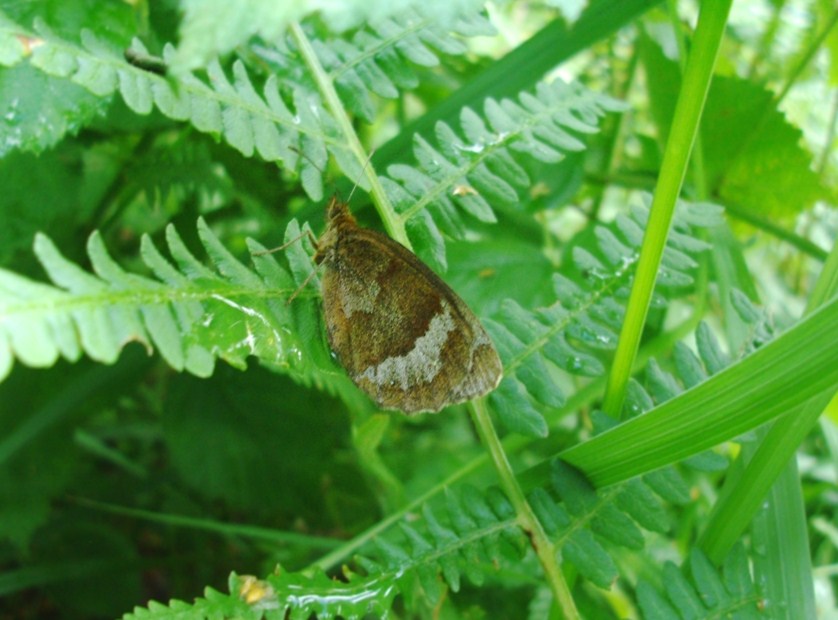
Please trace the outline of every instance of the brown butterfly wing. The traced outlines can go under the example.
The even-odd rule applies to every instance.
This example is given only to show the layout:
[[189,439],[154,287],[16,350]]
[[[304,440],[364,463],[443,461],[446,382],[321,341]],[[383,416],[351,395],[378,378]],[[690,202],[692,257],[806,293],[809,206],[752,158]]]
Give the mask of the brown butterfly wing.
[[502,374],[501,363],[488,335],[465,303],[437,276],[407,249],[379,232],[353,226],[342,226],[325,263],[326,269],[322,279],[324,308],[330,344],[352,380],[382,407],[408,412],[437,411],[445,406],[474,398],[496,388]]

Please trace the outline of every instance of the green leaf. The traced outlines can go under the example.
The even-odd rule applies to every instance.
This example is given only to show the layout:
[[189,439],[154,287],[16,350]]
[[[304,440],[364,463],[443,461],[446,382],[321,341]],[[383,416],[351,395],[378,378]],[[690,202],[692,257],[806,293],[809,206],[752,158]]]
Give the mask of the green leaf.
[[14,150],[19,150],[40,153],[53,146],[68,135],[76,134],[79,129],[104,112],[109,101],[95,96],[77,84],[47,75],[27,64],[20,64],[11,68],[0,70],[0,109],[7,111],[0,118],[0,134],[4,137],[0,143],[0,157],[5,156]]
[[[703,156],[709,185],[723,202],[772,220],[780,219],[789,220],[818,200],[826,197],[826,192],[812,166],[812,156],[803,148],[802,132],[790,123],[778,108],[772,93],[763,87],[740,78],[719,75],[714,77],[704,109],[701,128]],[[648,73],[658,78],[649,82],[652,99],[652,109],[664,137],[669,126],[676,95],[680,87],[680,74],[675,63],[665,58],[657,45],[647,39],[642,48],[642,57]]]
[[701,322],[696,333],[696,343],[699,353],[707,368],[708,372],[712,375],[721,371],[730,364],[730,359],[721,349],[718,342],[709,326],[705,322]]
[[608,589],[618,576],[618,569],[611,558],[604,549],[594,538],[593,534],[587,530],[577,530],[572,532],[562,546],[564,557],[575,565],[584,576],[597,586],[604,589]]
[[265,258],[259,258],[260,276],[241,263],[220,243],[203,221],[199,223],[199,235],[217,270],[208,269],[189,252],[172,227],[168,231],[169,248],[179,267],[170,265],[147,238],[143,240],[143,258],[160,281],[126,272],[112,260],[96,232],[89,239],[88,252],[96,275],[90,274],[63,257],[49,239],[39,234],[34,250],[56,287],[33,282],[8,271],[0,271],[0,288],[6,291],[1,306],[0,332],[4,334],[2,359],[9,360],[14,356],[27,365],[42,367],[54,364],[59,355],[74,362],[83,351],[98,362],[113,363],[126,343],[137,340],[150,351],[155,347],[175,370],[186,370],[201,377],[211,374],[215,357],[243,369],[250,354],[297,375],[306,382],[324,380],[311,371],[317,362],[331,366],[321,338],[310,336],[319,333],[318,311],[309,303],[303,313],[271,300],[290,296],[293,289],[291,277],[275,264],[268,266]]
[[288,23],[301,17],[305,10],[303,6],[290,4],[280,7],[268,0],[250,0],[234,3],[227,3],[215,0],[208,2],[204,0],[184,0],[182,8],[184,16],[180,26],[180,44],[172,60],[172,67],[175,72],[184,72],[205,66],[215,57],[225,54],[254,35],[259,35],[267,40],[275,39],[281,35]]
[[273,3],[263,0],[250,0],[232,5],[221,2],[206,3],[189,0],[184,3],[184,17],[181,27],[180,45],[173,62],[175,71],[187,71],[201,67],[217,56],[226,54],[256,34],[266,41],[279,39],[288,25],[319,7],[323,21],[336,30],[341,31],[361,25],[369,25],[352,42],[342,41],[335,51],[324,48],[317,51],[325,61],[334,59],[332,63],[323,63],[334,72],[338,60],[344,60],[348,66],[339,65],[341,73],[346,72],[345,82],[356,82],[375,92],[388,92],[381,78],[384,74],[374,59],[386,53],[388,46],[413,63],[428,66],[437,64],[437,56],[427,48],[427,44],[446,53],[463,53],[462,46],[444,37],[450,33],[466,35],[486,34],[486,25],[481,28],[472,19],[463,20],[459,13],[478,10],[483,4],[478,2],[454,4],[438,0],[388,7],[374,6],[358,1],[318,7],[314,5],[287,6],[278,11]]
[[561,18],[550,22],[528,40],[500,59],[473,76],[467,82],[406,127],[394,138],[377,151],[373,163],[393,161],[411,148],[414,134],[428,135],[439,121],[449,124],[453,123],[462,109],[491,98],[498,100],[531,88],[546,74],[581,50],[586,49],[594,42],[604,39],[658,2],[654,0],[606,0],[593,3],[571,29]]
[[689,582],[685,575],[681,573],[676,565],[671,562],[666,562],[663,568],[662,579],[667,593],[670,599],[679,610],[682,616],[688,618],[700,618],[704,613],[705,609],[701,601],[700,595]]
[[687,346],[680,342],[675,345],[673,356],[679,376],[684,383],[686,388],[692,387],[706,380],[708,375],[705,369],[696,355]]
[[495,33],[491,23],[480,14],[470,12],[482,8],[478,2],[469,7],[467,2],[463,7],[446,6],[459,14],[455,20],[441,19],[439,11],[433,11],[428,4],[417,4],[415,9],[404,10],[392,15],[382,14],[380,6],[370,20],[360,20],[357,9],[352,17],[362,26],[350,36],[323,41],[315,40],[314,47],[321,62],[335,83],[337,89],[348,108],[370,123],[377,109],[371,93],[390,100],[398,97],[400,89],[412,90],[420,84],[413,67],[426,67],[439,65],[438,55],[464,55],[468,50],[464,38]]
[[548,433],[548,428],[543,416],[539,411],[534,408],[529,400],[523,385],[514,378],[505,378],[498,387],[489,397],[492,407],[498,414],[505,427],[510,431],[519,433],[526,436],[546,437]]
[[[82,33],[80,44],[65,38],[42,22],[36,22],[34,32],[10,22],[5,26],[25,36],[40,39],[29,65],[56,79],[67,78],[96,96],[92,101],[98,105],[118,90],[130,109],[144,114],[151,110],[151,102],[165,115],[176,120],[188,120],[200,131],[223,137],[232,146],[248,158],[256,153],[267,161],[283,161],[291,169],[300,165],[305,188],[316,201],[322,197],[322,172],[329,152],[343,166],[354,160],[348,153],[348,146],[339,138],[336,123],[319,101],[298,87],[292,87],[290,95],[291,107],[282,99],[276,77],[266,80],[261,97],[255,90],[241,61],[233,63],[233,82],[229,80],[217,61],[208,65],[209,85],[189,73],[179,74],[176,82],[134,66],[124,59],[121,51],[101,35],[86,31]],[[22,125],[17,143],[35,144],[34,137],[43,129],[30,125]],[[174,52],[168,47],[164,54],[168,61]]]
[[[635,418],[604,434],[564,452],[561,456],[584,471],[596,485],[613,483],[679,460],[730,439],[784,413],[793,405],[828,390],[834,391],[838,382],[838,350],[823,340],[823,333],[838,321],[838,300],[833,300],[773,341],[704,383],[659,406],[645,415]],[[736,408],[731,411],[731,399],[735,396]],[[795,373],[788,373],[789,367],[795,367]]]
[[393,164],[386,169],[390,179],[401,186],[407,195],[393,202],[403,219],[408,222],[424,209],[428,209],[435,221],[445,233],[457,238],[462,236],[465,224],[458,215],[457,206],[483,222],[495,221],[490,204],[498,208],[510,208],[518,202],[518,193],[529,183],[526,174],[520,166],[507,164],[521,152],[539,161],[555,162],[561,159],[563,151],[579,151],[585,144],[569,135],[568,131],[588,133],[596,132],[596,123],[606,112],[624,109],[618,102],[593,94],[577,83],[565,84],[558,80],[551,83],[540,82],[536,87],[534,96],[523,91],[516,99],[488,100],[484,103],[484,115],[489,124],[471,108],[464,108],[460,114],[460,133],[440,122],[435,129],[438,143],[434,148],[422,135],[414,138],[413,153],[419,167],[415,169]]
[[[89,367],[78,366],[64,369],[60,376],[45,373],[17,372],[0,386],[0,401],[3,405],[0,417],[0,532],[0,538],[18,549],[31,551],[31,537],[52,517],[50,506],[72,488],[82,467],[80,455],[69,439],[78,423],[77,414],[102,397],[113,398],[115,392],[130,384],[133,376],[145,360],[135,351],[128,352],[118,364],[112,367],[93,366]],[[4,587],[8,588],[13,582],[8,580]]]
[[27,49],[24,41],[14,35],[12,28],[13,23],[0,11],[0,65],[11,67],[23,59],[27,52]]
[[722,576],[727,593],[733,598],[742,599],[754,598],[756,589],[750,574],[748,558],[744,548],[741,544],[736,544],[728,554],[723,563],[722,570]]
[[[632,229],[624,224],[597,228],[595,244],[603,255],[602,261],[584,247],[585,239],[579,239],[570,251],[578,268],[588,275],[575,281],[558,275],[553,284],[560,302],[531,313],[509,298],[503,301],[496,321],[485,321],[504,364],[504,380],[489,400],[508,429],[537,436],[546,433],[543,415],[533,404],[556,408],[565,400],[556,380],[556,373],[547,364],[575,375],[597,376],[604,372],[599,352],[612,350],[616,345],[616,334],[623,319],[623,302],[614,292],[629,276],[639,251],[629,243],[641,240],[640,236],[621,232]],[[675,223],[686,233],[691,230],[689,221],[704,225],[717,222],[718,212],[702,215],[703,219],[692,217],[690,203],[680,203]],[[682,391],[672,377],[665,377],[653,362],[652,367],[652,384],[659,387],[658,400],[667,399]],[[679,274],[679,286],[692,282],[692,276],[677,269],[693,270],[697,264],[687,255],[678,253],[679,260],[670,262],[670,272]],[[645,218],[646,209],[638,208],[633,211],[633,220],[638,223]],[[707,247],[696,244],[695,249]]]
[[[758,610],[753,579],[750,575],[742,546],[732,550],[725,562],[725,568],[722,575],[712,566],[701,552],[693,552],[689,561],[690,580],[686,575],[686,567],[680,570],[670,562],[665,563],[662,578],[666,598],[646,582],[642,582],[637,585],[638,601],[643,617],[665,620],[680,620],[688,618],[728,617],[742,620],[763,617]],[[725,588],[722,584],[727,578],[728,572],[735,572],[738,583],[734,588]]]
[[568,510],[579,521],[590,521],[593,532],[609,541],[629,548],[638,549],[643,547],[643,539],[642,535],[631,519],[617,508],[613,503],[602,498],[598,498],[596,493],[587,481],[576,472],[557,461],[554,465],[552,479],[554,487],[564,502]]
[[635,480],[604,491],[595,491],[580,473],[557,460],[551,466],[551,486],[561,503],[553,498],[544,488],[536,488],[528,495],[528,501],[542,526],[564,558],[572,562],[582,575],[600,587],[608,589],[617,575],[616,565],[606,548],[616,544],[631,549],[642,549],[644,541],[638,525],[660,532],[668,531],[668,521],[661,502],[643,481]]
[[[358,478],[357,466],[338,465],[330,456],[333,446],[340,444],[348,431],[346,420],[335,415],[336,402],[326,395],[314,393],[275,373],[257,367],[243,374],[226,366],[216,370],[218,381],[205,381],[182,375],[170,381],[161,421],[167,452],[178,477],[194,494],[250,514],[250,522],[282,510],[294,510],[300,519],[316,519],[319,512],[328,509],[318,485],[326,476],[337,480]],[[310,442],[310,430],[316,426],[325,441]],[[346,481],[347,491],[362,492]],[[290,479],[297,480],[293,487],[283,483]],[[314,411],[309,410],[308,404],[317,405]],[[212,403],[223,403],[223,407],[213,407]],[[193,467],[196,461],[201,461],[201,467]]]
[[636,587],[636,592],[639,606],[646,620],[681,620],[681,617],[662,595],[657,592],[651,585],[644,581],[640,581]]

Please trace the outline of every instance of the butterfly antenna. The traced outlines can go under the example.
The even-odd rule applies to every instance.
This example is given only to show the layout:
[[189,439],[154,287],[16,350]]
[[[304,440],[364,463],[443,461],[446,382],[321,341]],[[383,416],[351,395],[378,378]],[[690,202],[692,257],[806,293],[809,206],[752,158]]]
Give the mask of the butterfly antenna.
[[252,256],[258,256],[267,255],[281,251],[305,237],[309,238],[316,248],[317,243],[317,239],[310,230],[304,230],[298,235],[288,241],[277,247],[254,252],[252,252]]
[[[301,158],[305,160],[320,173],[322,179],[325,174],[325,170],[318,165],[312,158],[299,148],[295,146],[289,146],[289,150],[296,152]],[[329,181],[329,185],[330,184],[334,186],[334,181]]]
[[[373,149],[369,154],[361,170],[360,176],[361,178],[368,167],[375,152]],[[358,182],[356,182],[351,191],[346,201],[345,202],[349,203],[354,193],[358,186]]]

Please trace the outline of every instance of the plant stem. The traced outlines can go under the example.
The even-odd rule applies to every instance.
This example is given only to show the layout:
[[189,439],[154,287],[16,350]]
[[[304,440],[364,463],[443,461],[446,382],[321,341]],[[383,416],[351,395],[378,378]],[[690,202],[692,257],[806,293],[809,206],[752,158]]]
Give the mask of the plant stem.
[[838,385],[838,349],[830,338],[838,321],[838,299],[833,298],[773,341],[703,382],[647,412],[593,438],[576,445],[557,456],[581,470],[596,487],[613,484],[673,463],[734,438],[767,422],[775,420],[775,428],[793,408],[825,393],[834,394]]
[[774,100],[774,105],[778,106],[791,89],[806,67],[813,58],[832,30],[838,22],[838,11],[834,11],[831,17],[822,31],[811,42],[798,62],[792,69],[785,84]]
[[836,134],[836,126],[838,126],[838,90],[833,94],[833,100],[830,118],[828,127],[824,141],[824,147],[819,159],[816,169],[823,182],[826,182],[824,178],[832,149],[832,145]]
[[825,261],[828,255],[827,251],[823,249],[805,237],[787,229],[755,211],[741,207],[734,202],[728,201],[725,207],[726,213],[735,218],[742,220],[782,241],[787,243],[803,253],[821,262]]
[[626,317],[615,354],[614,362],[608,380],[603,410],[614,417],[620,417],[625,392],[639,344],[656,278],[675,207],[683,182],[693,144],[695,139],[732,0],[721,1],[703,3],[695,36],[693,49],[688,60],[683,83],[676,106],[658,181],[651,208],[650,216],[626,313]]
[[574,620],[580,618],[570,591],[557,560],[555,548],[533,511],[516,479],[501,442],[496,432],[483,399],[478,399],[470,403],[469,408],[472,419],[495,467],[501,486],[515,509],[520,524],[528,534],[544,571],[555,600],[564,618],[568,620]]
[[412,250],[403,222],[397,215],[374,170],[368,154],[362,146],[355,130],[335,89],[331,78],[321,64],[311,44],[299,24],[291,23],[290,31],[298,46],[302,57],[309,69],[321,95],[322,95],[327,107],[334,117],[349,149],[359,164],[369,183],[371,196],[384,225],[391,237],[406,247]]
[[384,518],[368,529],[312,563],[309,568],[316,567],[325,571],[339,564],[377,536],[394,525],[408,514],[413,512],[444,490],[483,466],[489,460],[485,452],[461,467],[446,478],[423,493],[401,508]]

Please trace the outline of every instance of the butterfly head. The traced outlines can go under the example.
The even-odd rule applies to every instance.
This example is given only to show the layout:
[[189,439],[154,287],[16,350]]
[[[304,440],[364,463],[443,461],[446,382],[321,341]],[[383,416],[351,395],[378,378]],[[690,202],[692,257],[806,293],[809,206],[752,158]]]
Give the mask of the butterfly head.
[[338,227],[344,224],[355,224],[355,218],[352,216],[347,203],[340,200],[337,196],[333,196],[326,208],[326,218],[327,228],[334,227]]
[[326,208],[326,229],[317,242],[317,251],[314,256],[314,260],[318,264],[328,260],[333,253],[338,241],[342,229],[344,230],[348,227],[357,227],[356,221],[349,209],[347,203],[340,200],[337,196],[333,196]]

